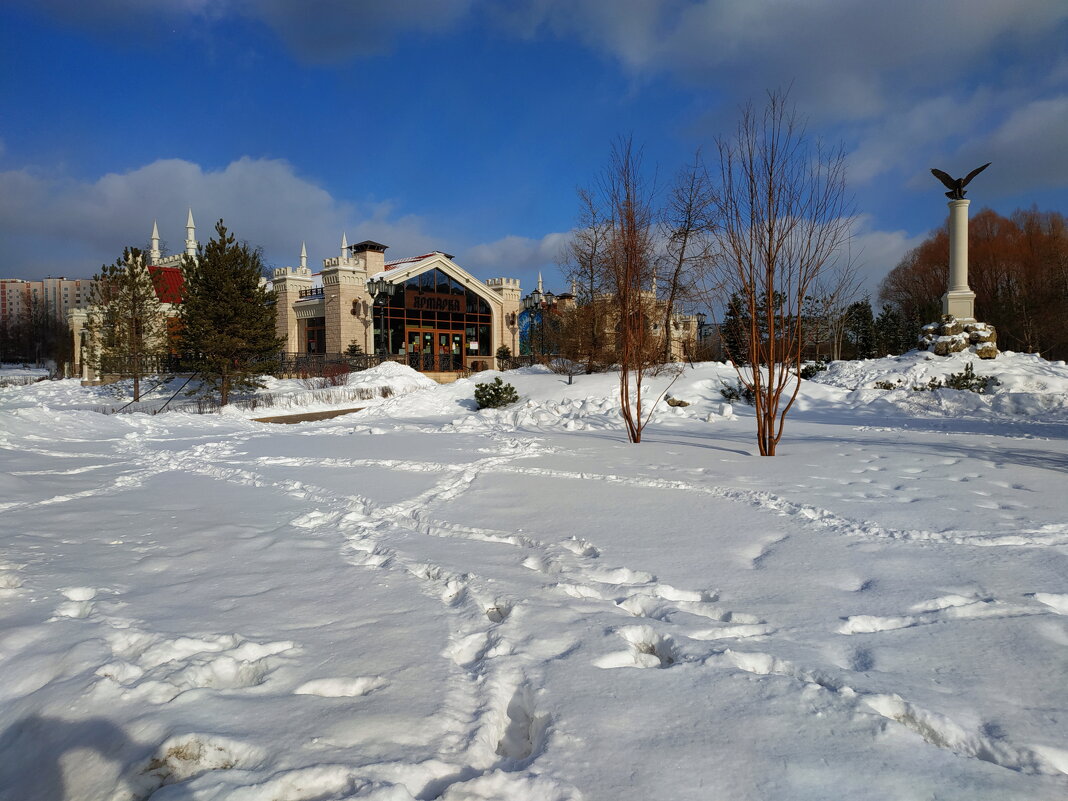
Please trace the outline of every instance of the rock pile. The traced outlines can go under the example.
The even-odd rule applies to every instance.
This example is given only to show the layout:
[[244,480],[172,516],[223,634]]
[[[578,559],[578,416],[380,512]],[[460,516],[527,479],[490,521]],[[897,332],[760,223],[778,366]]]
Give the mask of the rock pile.
[[953,316],[948,314],[942,316],[939,322],[929,324],[922,327],[917,346],[943,357],[972,348],[979,359],[994,359],[999,353],[996,343],[996,329],[989,324],[977,322],[962,322]]

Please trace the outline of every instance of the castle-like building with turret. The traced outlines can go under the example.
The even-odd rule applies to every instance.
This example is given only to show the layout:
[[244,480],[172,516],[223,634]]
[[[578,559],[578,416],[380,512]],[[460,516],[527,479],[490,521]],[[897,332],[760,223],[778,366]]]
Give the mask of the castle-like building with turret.
[[350,245],[343,234],[338,256],[323,259],[321,272],[315,275],[307,265],[306,247],[302,247],[299,266],[275,268],[271,280],[277,296],[277,331],[286,340],[290,352],[313,354],[354,352],[373,353],[403,360],[417,369],[429,372],[451,372],[490,366],[497,348],[506,344],[513,353],[518,352],[518,317],[522,305],[519,279],[502,277],[481,281],[454,262],[451,255],[440,251],[394,260],[385,259],[386,245],[369,240]]

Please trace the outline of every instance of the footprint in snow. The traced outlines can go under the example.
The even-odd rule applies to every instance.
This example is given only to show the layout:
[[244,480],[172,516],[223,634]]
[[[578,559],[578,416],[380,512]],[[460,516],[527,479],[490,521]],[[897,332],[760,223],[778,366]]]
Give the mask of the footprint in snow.
[[672,638],[655,632],[650,626],[633,626],[615,631],[629,646],[627,650],[610,653],[594,660],[593,664],[599,668],[608,669],[627,667],[648,668],[665,668],[674,665],[679,659],[676,645]]
[[384,687],[388,686],[389,682],[380,676],[368,676],[364,677],[347,678],[339,677],[318,679],[306,682],[298,687],[293,692],[297,695],[313,695],[327,698],[350,697],[362,697]]

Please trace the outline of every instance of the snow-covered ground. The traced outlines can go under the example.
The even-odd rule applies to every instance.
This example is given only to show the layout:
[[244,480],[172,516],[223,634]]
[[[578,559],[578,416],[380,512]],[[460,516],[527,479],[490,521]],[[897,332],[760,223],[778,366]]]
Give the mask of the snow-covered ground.
[[[403,369],[350,379],[396,390],[355,415],[287,427],[252,422],[257,413],[104,415],[90,410],[118,402],[115,391],[66,380],[0,390],[0,799],[307,801],[315,799],[731,799],[1064,799],[1068,785],[1068,367],[1012,353],[974,367],[1001,380],[990,395],[908,388],[962,368],[967,358],[917,355],[837,365],[804,386],[775,459],[756,456],[751,408],[725,405],[718,389],[734,375],[723,364],[686,368],[669,391],[689,407],[659,406],[640,446],[626,443],[613,401],[614,375],[565,378],[533,368],[505,375],[523,398],[515,407],[477,412],[472,381],[429,387]],[[307,387],[273,385],[275,397],[297,397]]]

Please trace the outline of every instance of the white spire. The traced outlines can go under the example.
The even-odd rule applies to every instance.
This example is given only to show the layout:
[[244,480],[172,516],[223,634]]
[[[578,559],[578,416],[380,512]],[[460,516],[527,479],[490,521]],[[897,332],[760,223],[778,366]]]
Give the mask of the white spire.
[[154,219],[150,242],[149,260],[152,264],[156,264],[161,259],[160,242],[157,221]]
[[539,293],[543,292],[543,288],[542,275],[539,270],[538,277],[537,290]]
[[186,226],[186,232],[185,253],[189,256],[195,256],[197,244],[195,234],[195,225],[190,207],[189,209]]
[[341,244],[341,257],[344,258],[348,255],[346,251],[348,250],[347,233],[343,233]]
[[307,258],[306,243],[302,241],[302,246],[300,256],[300,267],[307,269]]

